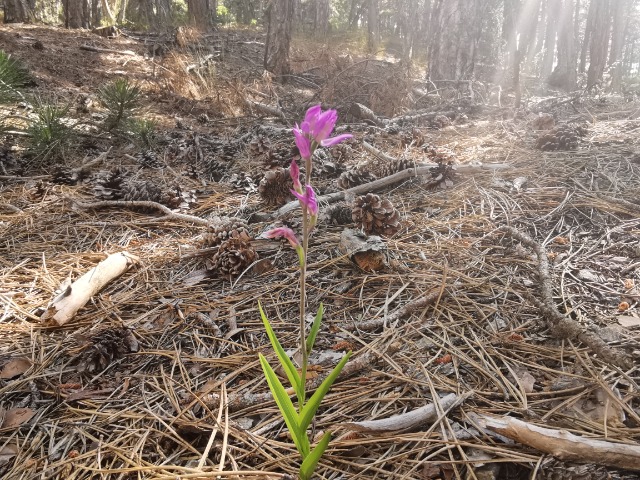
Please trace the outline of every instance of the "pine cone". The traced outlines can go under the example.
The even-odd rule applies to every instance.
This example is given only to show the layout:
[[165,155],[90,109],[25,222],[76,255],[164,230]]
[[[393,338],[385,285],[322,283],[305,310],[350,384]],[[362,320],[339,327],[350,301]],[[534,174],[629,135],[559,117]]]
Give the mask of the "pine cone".
[[439,187],[444,188],[451,187],[455,178],[455,171],[453,167],[453,162],[440,159],[438,159],[438,165],[430,169],[431,179],[427,181],[427,188],[437,188]]
[[150,168],[154,169],[163,167],[163,163],[159,161],[155,152],[151,150],[146,150],[137,153],[135,157],[138,164],[144,168]]
[[432,121],[432,125],[439,129],[444,128],[451,125],[452,124],[451,119],[445,115],[438,115],[434,117]]
[[51,181],[56,184],[72,185],[76,185],[81,179],[78,171],[66,166],[57,166],[52,173],[52,177]]
[[164,193],[164,197],[162,203],[174,209],[187,210],[197,203],[196,191],[191,189],[185,189],[179,185],[175,185],[173,189],[169,190]]
[[425,141],[424,135],[421,130],[417,128],[413,128],[410,132],[403,132],[400,138],[400,142],[402,147],[412,146],[419,147],[423,145]]
[[323,215],[327,223],[335,225],[345,225],[353,223],[352,214],[352,208],[345,203],[340,202],[324,210]]
[[122,188],[130,172],[122,167],[116,167],[108,171],[101,171],[96,174],[94,178],[93,194],[100,199],[105,200],[117,200],[123,198],[123,193]]
[[312,176],[316,177],[329,178],[335,178],[339,176],[347,170],[344,164],[330,161],[327,160],[314,166],[312,172]]
[[188,163],[183,171],[183,175],[189,178],[196,180],[200,178],[201,178],[202,174],[201,170],[199,169],[197,164],[193,163]]
[[228,173],[229,169],[229,165],[228,162],[221,161],[212,156],[207,156],[204,160],[204,165],[203,172],[207,178],[216,182],[220,182]]
[[250,236],[247,223],[243,219],[236,217],[218,217],[212,221],[211,225],[208,228],[208,232],[201,237],[201,244],[202,248],[209,248],[217,246],[233,237]]
[[126,201],[152,201],[162,203],[168,199],[161,188],[151,181],[137,180],[132,179],[123,183],[122,190],[122,199]]
[[356,186],[365,184],[376,180],[376,177],[372,173],[368,172],[362,172],[356,169],[352,169],[342,173],[338,179],[337,183],[338,187],[345,190]]
[[220,155],[220,159],[227,162],[231,162],[235,160],[237,156],[241,153],[241,147],[240,143],[236,141],[231,141],[233,142],[228,142],[222,145]]
[[234,174],[229,178],[229,182],[234,188],[242,190],[248,193],[253,193],[257,191],[257,187],[252,177],[246,173]]
[[20,168],[20,163],[16,157],[13,154],[10,147],[6,146],[0,146],[0,174],[4,175],[8,175],[12,173],[17,172]]
[[139,345],[137,340],[129,328],[123,326],[112,328],[114,327],[107,328],[97,333],[91,337],[91,345],[82,353],[79,369],[80,371],[92,373],[103,370],[110,366],[112,362],[124,356],[125,354],[138,351]]
[[270,168],[273,167],[288,167],[290,164],[293,158],[299,157],[299,153],[296,147],[289,142],[283,142],[276,144],[272,144],[264,161],[265,165]]
[[292,196],[290,191],[293,187],[293,183],[290,174],[290,169],[279,167],[267,172],[259,185],[258,190],[261,197],[267,205],[278,206],[284,205]]
[[606,468],[592,464],[573,464],[562,462],[551,457],[543,462],[536,478],[539,480],[607,480],[611,478]]
[[334,161],[339,163],[344,164],[353,158],[354,154],[353,147],[348,143],[344,142],[332,147],[329,151]]
[[566,124],[561,124],[553,128],[539,137],[536,143],[536,147],[544,151],[565,150],[569,150],[576,149],[578,145],[578,135],[575,128]]
[[391,236],[397,232],[400,228],[401,217],[399,211],[394,208],[391,202],[387,199],[382,199],[377,195],[368,192],[368,194],[360,196],[355,199],[352,211],[352,219],[365,233]]
[[249,152],[252,158],[253,158],[268,154],[270,150],[271,143],[268,137],[261,135],[257,135],[250,141],[249,146]]
[[239,275],[255,261],[259,258],[257,253],[251,244],[249,236],[245,233],[241,233],[225,241],[220,244],[218,251],[208,263],[208,267],[230,277],[234,277]]
[[382,176],[384,177],[389,176],[402,171],[415,168],[415,162],[412,160],[407,158],[401,157],[383,166],[382,171]]

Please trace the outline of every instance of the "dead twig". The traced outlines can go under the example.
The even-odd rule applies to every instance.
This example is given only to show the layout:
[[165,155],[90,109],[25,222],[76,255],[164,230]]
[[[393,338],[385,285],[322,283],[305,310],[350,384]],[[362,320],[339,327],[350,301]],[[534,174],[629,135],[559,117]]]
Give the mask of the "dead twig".
[[557,310],[553,298],[552,282],[550,272],[548,257],[544,247],[527,235],[510,226],[504,226],[497,229],[534,250],[538,260],[538,274],[540,282],[540,292],[542,299],[529,298],[543,314],[547,323],[553,334],[563,339],[578,340],[586,345],[605,361],[624,369],[631,368],[633,364],[632,359],[625,353],[611,347],[599,336],[583,327],[574,320],[564,315]]
[[75,199],[70,199],[78,208],[87,210],[109,208],[145,208],[159,210],[166,215],[155,220],[159,221],[172,220],[207,226],[212,223],[205,219],[191,215],[175,212],[163,205],[159,203],[151,201],[104,201],[89,203],[80,202]]

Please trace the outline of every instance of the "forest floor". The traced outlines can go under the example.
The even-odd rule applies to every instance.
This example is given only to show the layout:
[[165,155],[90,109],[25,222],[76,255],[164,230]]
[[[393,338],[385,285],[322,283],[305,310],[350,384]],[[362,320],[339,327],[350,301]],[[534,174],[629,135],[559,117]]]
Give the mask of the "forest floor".
[[[0,47],[25,62],[35,79],[31,92],[70,106],[68,121],[77,134],[63,152],[64,168],[27,156],[12,168],[7,156],[22,157],[21,117],[33,115],[27,104],[3,111],[15,117],[15,135],[4,135],[5,169],[0,178],[0,476],[5,479],[290,478],[296,474],[298,457],[262,374],[257,353],[276,361],[256,309],[260,300],[286,349],[294,353],[298,321],[297,259],[286,244],[256,237],[278,222],[297,227],[295,211],[284,218],[268,217],[279,205],[268,205],[257,190],[266,169],[286,167],[295,153],[290,129],[315,102],[338,109],[340,130],[354,133],[354,140],[318,158],[313,182],[323,194],[340,191],[335,178],[347,167],[354,177],[385,176],[407,166],[440,163],[434,169],[374,191],[397,207],[403,219],[399,231],[381,239],[385,251],[378,269],[362,270],[340,248],[342,230],[353,227],[347,202],[321,206],[325,213],[311,240],[308,297],[310,311],[324,301],[326,316],[318,337],[309,384],[316,385],[349,348],[354,354],[320,408],[314,432],[332,431],[334,439],[318,467],[318,479],[421,479],[638,478],[640,419],[640,100],[611,95],[537,96],[525,91],[525,106],[515,114],[508,97],[480,83],[443,83],[430,93],[417,72],[389,59],[363,57],[348,37],[326,46],[297,40],[292,50],[293,74],[283,85],[262,72],[263,35],[255,30],[225,30],[207,37],[185,34],[176,47],[171,38],[127,34],[107,40],[90,32],[14,24],[0,29]],[[105,114],[95,96],[99,87],[123,74],[142,87],[144,108],[137,115],[157,122],[158,136],[149,147],[99,128]],[[134,266],[99,291],[69,321],[44,320],[56,295],[111,254],[120,252],[138,257]],[[221,231],[224,217],[235,217],[252,238],[248,246],[259,258],[232,279],[216,270],[218,248],[205,241]],[[170,213],[134,204],[96,205],[105,198],[104,178],[117,166],[123,178],[152,191],[154,186],[180,201]],[[577,126],[575,144],[567,151],[541,151],[536,140],[556,122]],[[524,420],[517,434],[491,427],[491,418]],[[407,413],[433,403],[436,414],[406,425]],[[366,105],[378,116],[365,122],[355,103]],[[531,424],[549,429],[532,441]],[[83,50],[81,46],[114,50],[108,53]],[[358,423],[400,416],[371,425]]]

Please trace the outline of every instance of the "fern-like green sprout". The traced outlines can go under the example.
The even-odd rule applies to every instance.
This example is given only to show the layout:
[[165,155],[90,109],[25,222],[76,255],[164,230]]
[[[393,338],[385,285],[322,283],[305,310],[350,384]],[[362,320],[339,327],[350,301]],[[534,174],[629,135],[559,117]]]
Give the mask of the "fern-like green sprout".
[[156,142],[157,124],[154,120],[140,119],[132,119],[129,123],[129,129],[133,141],[137,144],[148,149],[152,148]]
[[20,90],[27,82],[29,77],[27,71],[20,63],[5,52],[0,49],[0,103],[7,103],[15,100],[21,98]]
[[320,328],[324,311],[323,305],[320,304],[308,337],[305,333],[306,291],[306,267],[310,233],[317,223],[319,208],[315,193],[310,183],[313,151],[320,146],[331,146],[351,137],[350,133],[329,138],[337,120],[337,112],[333,110],[321,111],[321,105],[309,109],[300,127],[296,126],[293,131],[297,147],[305,163],[306,171],[305,186],[299,181],[300,170],[294,159],[291,164],[290,171],[293,185],[292,194],[298,198],[302,212],[303,238],[301,243],[293,231],[287,227],[281,227],[270,230],[263,235],[267,238],[285,238],[298,254],[300,270],[300,350],[302,359],[299,371],[294,365],[279,342],[260,304],[259,311],[266,331],[281,366],[297,397],[297,408],[266,358],[260,353],[260,363],[273,396],[292,437],[294,443],[302,459],[299,474],[299,480],[309,480],[313,474],[321,457],[328,446],[331,438],[331,432],[327,431],[316,445],[312,447],[307,431],[323,399],[351,356],[351,352],[347,353],[316,390],[311,397],[307,400],[306,381],[309,356]]
[[131,84],[127,78],[123,77],[115,80],[103,86],[98,89],[98,98],[107,111],[107,117],[105,120],[105,127],[107,131],[111,131],[121,126],[123,122],[132,117],[136,109],[140,108],[141,94],[140,88],[137,85]]

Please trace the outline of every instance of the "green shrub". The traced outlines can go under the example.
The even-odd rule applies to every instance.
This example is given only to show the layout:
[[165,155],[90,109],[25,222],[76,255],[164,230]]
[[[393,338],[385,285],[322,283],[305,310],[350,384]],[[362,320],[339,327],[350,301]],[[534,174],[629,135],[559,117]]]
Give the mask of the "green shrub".
[[98,98],[107,111],[107,117],[105,120],[105,127],[108,132],[121,126],[123,122],[132,117],[135,111],[140,106],[141,92],[137,85],[130,84],[127,78],[119,78],[112,82],[99,88],[98,93]]
[[21,97],[20,90],[26,83],[28,79],[28,72],[20,63],[5,52],[0,49],[0,103],[6,103]]

